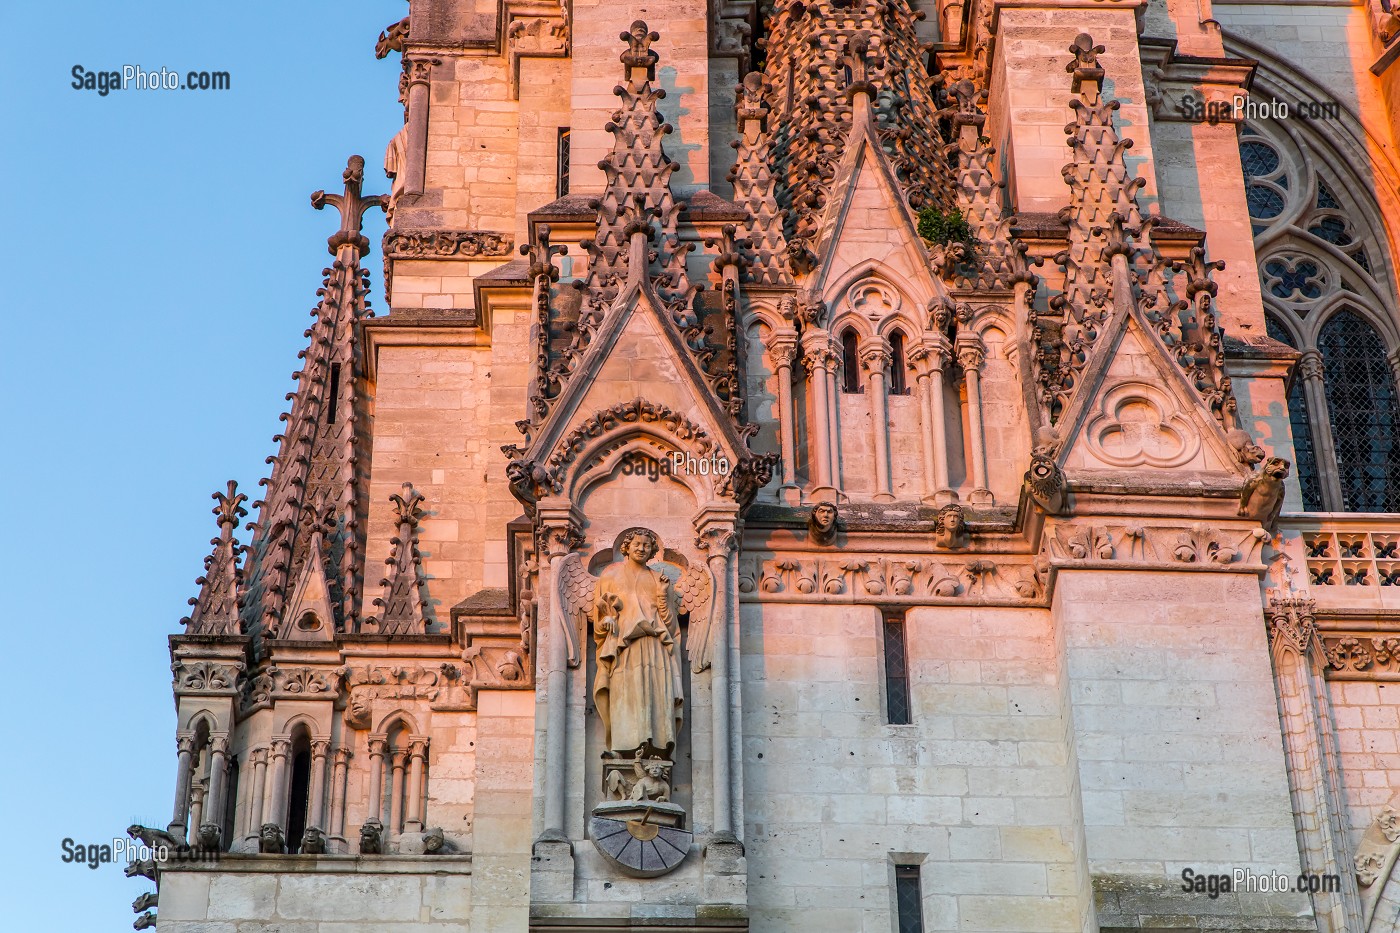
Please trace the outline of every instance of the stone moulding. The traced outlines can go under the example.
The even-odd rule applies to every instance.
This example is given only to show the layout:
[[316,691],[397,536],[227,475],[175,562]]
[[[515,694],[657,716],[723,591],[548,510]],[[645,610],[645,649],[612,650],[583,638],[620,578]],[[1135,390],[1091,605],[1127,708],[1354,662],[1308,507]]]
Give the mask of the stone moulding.
[[1381,631],[1325,633],[1321,634],[1326,664],[1323,674],[1330,680],[1400,681],[1400,623],[1396,623],[1391,631]]
[[490,231],[430,229],[398,231],[391,228],[384,236],[383,249],[386,259],[478,259],[510,256],[514,249],[514,239],[510,234]]
[[1263,573],[1262,551],[1271,536],[1261,528],[1225,527],[1205,524],[1156,526],[1145,523],[1107,522],[1101,523],[1056,523],[1047,529],[1042,541],[1041,554],[1052,570],[1067,567],[1079,569],[1139,569],[1244,572]]
[[1045,592],[1041,577],[1027,555],[1017,560],[931,556],[925,554],[881,555],[845,553],[822,556],[787,553],[743,556],[738,561],[738,589],[741,602],[803,602],[883,604],[904,602],[922,604],[945,603],[985,605],[1035,605],[1043,601]]

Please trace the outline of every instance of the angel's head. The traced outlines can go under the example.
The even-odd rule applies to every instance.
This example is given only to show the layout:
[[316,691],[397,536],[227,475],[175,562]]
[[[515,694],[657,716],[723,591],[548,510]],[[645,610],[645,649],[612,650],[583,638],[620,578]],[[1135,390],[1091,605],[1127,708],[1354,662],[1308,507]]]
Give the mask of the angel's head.
[[655,535],[647,529],[633,529],[624,534],[619,547],[620,551],[627,557],[644,564],[648,563],[655,555],[659,548]]

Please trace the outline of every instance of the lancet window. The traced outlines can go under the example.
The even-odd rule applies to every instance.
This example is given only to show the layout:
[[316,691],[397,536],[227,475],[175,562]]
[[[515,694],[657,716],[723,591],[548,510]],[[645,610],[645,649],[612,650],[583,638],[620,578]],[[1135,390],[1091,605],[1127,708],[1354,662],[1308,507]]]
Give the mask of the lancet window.
[[[1274,135],[1262,127],[1245,127],[1240,149],[1269,335],[1302,352],[1287,398],[1304,509],[1311,511],[1400,512],[1400,338],[1390,258],[1377,208],[1365,185],[1344,175],[1346,160],[1326,155],[1324,143],[1299,136]],[[1301,148],[1313,144],[1318,148],[1306,153]]]

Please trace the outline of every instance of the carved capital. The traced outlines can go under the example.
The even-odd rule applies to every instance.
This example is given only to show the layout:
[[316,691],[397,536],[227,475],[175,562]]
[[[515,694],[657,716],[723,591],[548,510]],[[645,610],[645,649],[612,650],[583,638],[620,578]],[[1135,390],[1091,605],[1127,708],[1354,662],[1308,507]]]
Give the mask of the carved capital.
[[324,759],[329,754],[331,742],[327,739],[316,739],[311,741],[310,745],[313,758],[320,759]]
[[249,754],[250,761],[254,765],[266,765],[268,759],[269,749],[261,746],[251,750]]
[[334,762],[337,767],[342,767],[346,766],[353,755],[349,747],[343,746],[339,746],[333,751]]
[[290,750],[290,739],[286,737],[278,737],[271,740],[271,754],[274,759],[279,758],[285,759],[288,755]]
[[919,376],[927,376],[941,373],[947,364],[951,350],[951,344],[947,337],[940,333],[926,335],[921,343],[910,350],[909,358]]
[[1310,380],[1322,381],[1324,377],[1323,357],[1320,352],[1315,349],[1309,349],[1302,354],[1298,364],[1299,372],[1305,379]]
[[396,770],[401,770],[405,767],[408,757],[408,751],[397,751],[392,753],[391,758],[392,767]]
[[709,559],[726,558],[736,549],[738,542],[734,528],[724,527],[710,527],[698,534],[695,540],[696,547],[706,553]]
[[427,753],[428,741],[425,737],[415,737],[410,740],[409,754],[411,758],[420,759],[424,759]]
[[227,755],[230,743],[229,738],[227,733],[214,733],[210,739],[210,749],[213,754],[222,756]]
[[411,87],[415,85],[426,85],[430,83],[432,66],[441,64],[441,60],[428,57],[413,57],[405,56],[403,60],[404,79],[407,87]]
[[371,758],[382,758],[385,754],[387,750],[387,739],[382,736],[377,738],[370,738],[367,743],[367,747]]
[[966,331],[957,335],[956,350],[959,363],[965,371],[980,371],[985,362],[986,349],[981,337]]
[[792,331],[774,331],[764,345],[776,369],[777,368],[790,368],[796,357],[798,346],[796,333]]
[[889,343],[884,337],[876,336],[862,341],[859,350],[859,359],[862,367],[866,372],[875,373],[883,373],[888,370],[892,357]]
[[1285,598],[1275,597],[1270,602],[1268,609],[1268,623],[1271,648],[1276,655],[1282,650],[1293,650],[1306,659],[1314,658],[1321,649],[1315,618],[1316,601],[1304,598]]
[[193,733],[182,733],[177,735],[177,752],[182,755],[189,754],[193,754],[195,743],[195,737]]

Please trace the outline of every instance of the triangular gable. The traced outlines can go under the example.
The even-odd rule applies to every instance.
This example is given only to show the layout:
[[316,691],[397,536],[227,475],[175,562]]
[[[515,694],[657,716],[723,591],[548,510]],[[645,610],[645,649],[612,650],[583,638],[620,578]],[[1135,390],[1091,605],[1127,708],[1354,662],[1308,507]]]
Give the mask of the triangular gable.
[[932,273],[927,248],[917,231],[917,223],[885,155],[869,133],[867,121],[857,120],[846,150],[834,176],[823,217],[812,289],[813,293],[825,296],[830,287],[845,280],[852,269],[873,261],[892,271],[929,297],[943,293]]
[[[300,575],[281,621],[280,637],[287,640],[306,641],[332,641],[334,636],[334,616],[331,609],[329,584],[325,572],[321,532],[318,528],[312,534],[312,541]],[[311,623],[313,616],[316,624]]]
[[620,293],[598,327],[577,368],[526,452],[529,459],[543,464],[569,428],[581,418],[639,397],[682,411],[699,412],[698,422],[727,449],[722,452],[737,464],[747,453],[746,446],[679,334],[662,303],[645,277],[636,277]]
[[1101,334],[1061,423],[1064,438],[1058,462],[1066,469],[1196,471],[1239,473],[1243,471],[1221,426],[1210,413],[1203,398],[1191,384],[1126,289],[1115,289],[1114,313]]

